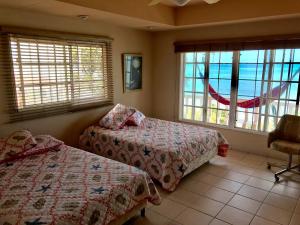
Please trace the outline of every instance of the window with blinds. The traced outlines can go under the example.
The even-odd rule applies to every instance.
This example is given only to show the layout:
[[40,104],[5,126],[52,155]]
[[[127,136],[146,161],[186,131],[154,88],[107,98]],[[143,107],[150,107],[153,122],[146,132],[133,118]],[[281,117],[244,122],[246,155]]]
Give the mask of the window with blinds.
[[113,84],[112,79],[111,44],[111,40],[90,41],[74,40],[55,38],[10,34],[6,34],[7,49],[10,54],[10,68],[5,72],[12,74],[7,80],[9,84],[8,90],[10,114],[11,120],[15,121],[29,119],[72,111],[88,107],[99,106],[113,103]]

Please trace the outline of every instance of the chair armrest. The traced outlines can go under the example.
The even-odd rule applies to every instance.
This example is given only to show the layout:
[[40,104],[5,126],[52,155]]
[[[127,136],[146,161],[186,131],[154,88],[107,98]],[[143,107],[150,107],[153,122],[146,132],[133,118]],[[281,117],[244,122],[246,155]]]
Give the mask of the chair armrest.
[[270,147],[271,143],[278,139],[278,132],[279,131],[275,130],[273,131],[268,134],[268,147]]

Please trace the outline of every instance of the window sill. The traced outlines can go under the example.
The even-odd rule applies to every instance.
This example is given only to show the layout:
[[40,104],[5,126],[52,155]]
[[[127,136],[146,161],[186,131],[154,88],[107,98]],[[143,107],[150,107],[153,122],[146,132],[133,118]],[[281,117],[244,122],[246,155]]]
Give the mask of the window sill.
[[180,119],[177,121],[180,122],[193,125],[199,125],[210,128],[217,128],[222,129],[229,130],[237,132],[247,133],[250,134],[263,136],[267,136],[269,134],[266,132],[256,131],[250,130],[239,128],[233,128],[221,125],[216,124],[212,124],[203,122],[197,122],[192,120]]

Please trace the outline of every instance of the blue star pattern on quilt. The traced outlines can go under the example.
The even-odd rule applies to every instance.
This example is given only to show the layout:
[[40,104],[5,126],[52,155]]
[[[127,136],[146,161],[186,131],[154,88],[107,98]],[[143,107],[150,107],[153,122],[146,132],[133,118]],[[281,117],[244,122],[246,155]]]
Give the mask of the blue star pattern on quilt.
[[92,165],[92,169],[95,170],[99,170],[101,168],[100,164],[96,164],[98,165]]
[[120,142],[116,137],[114,140],[114,144],[117,146],[118,146]]
[[37,190],[37,192],[43,192],[43,193],[47,192],[48,189],[51,189],[51,184],[47,185],[48,186],[43,185],[42,184],[41,189]]
[[100,187],[98,188],[91,188],[94,190],[90,193],[95,194],[101,194],[105,191],[107,191],[107,189],[102,188],[104,187]]
[[182,163],[179,167],[178,165],[178,171],[180,171],[182,173],[186,172],[184,170],[184,165]]
[[92,137],[95,137],[96,134],[94,130],[92,131],[90,132],[92,133],[90,133]]
[[38,218],[32,221],[26,221],[25,224],[28,225],[41,225],[48,224],[39,220],[41,220],[41,218]]
[[48,165],[48,168],[54,168],[58,166],[57,164],[52,164]]
[[144,155],[146,156],[150,156],[151,151],[147,149],[149,148],[145,147],[144,150]]

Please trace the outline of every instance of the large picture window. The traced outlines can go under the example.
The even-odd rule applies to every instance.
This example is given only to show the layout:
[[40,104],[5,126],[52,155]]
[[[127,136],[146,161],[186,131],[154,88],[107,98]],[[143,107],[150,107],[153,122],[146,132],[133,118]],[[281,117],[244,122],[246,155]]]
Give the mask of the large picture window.
[[299,85],[300,63],[300,49],[274,49],[270,50],[257,50],[223,51],[193,52],[181,53],[182,69],[180,108],[180,119],[189,121],[202,122],[227,126],[234,128],[240,128],[266,132],[274,129],[278,121],[282,115],[287,114],[299,115]]
[[113,93],[111,65],[111,46],[110,41],[93,41],[73,40],[35,36],[8,34],[6,37],[10,54],[11,68],[10,72],[13,76],[11,77],[9,86],[13,88],[7,91],[10,97],[10,113],[12,121],[32,118],[71,111],[82,108],[112,103]]

